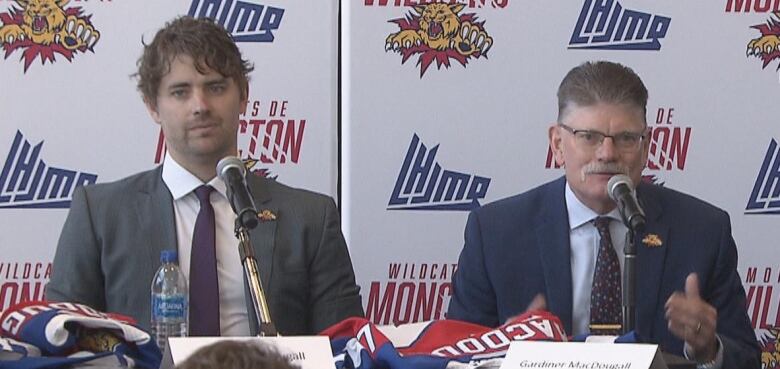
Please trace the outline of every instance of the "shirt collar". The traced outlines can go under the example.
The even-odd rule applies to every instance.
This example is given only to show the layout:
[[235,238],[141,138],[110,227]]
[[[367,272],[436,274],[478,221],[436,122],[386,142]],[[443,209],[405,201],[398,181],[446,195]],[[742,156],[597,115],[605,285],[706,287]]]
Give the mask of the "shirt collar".
[[[570,230],[573,230],[591,221],[601,215],[589,208],[577,198],[567,180],[565,188],[565,198],[568,216],[569,220]],[[617,207],[603,216],[606,216],[621,221],[621,216]]]
[[[204,184],[200,179],[183,167],[171,157],[169,153],[166,153],[163,164],[162,177],[163,181],[170,191],[174,201],[181,199],[194,191],[195,189]],[[207,184],[213,187],[219,193],[226,198],[226,185],[219,177],[215,176]]]

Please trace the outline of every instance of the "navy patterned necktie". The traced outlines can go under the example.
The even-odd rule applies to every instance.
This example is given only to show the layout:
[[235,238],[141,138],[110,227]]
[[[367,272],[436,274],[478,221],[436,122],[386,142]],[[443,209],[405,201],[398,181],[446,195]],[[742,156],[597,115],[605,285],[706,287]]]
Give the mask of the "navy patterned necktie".
[[600,236],[599,249],[594,272],[591,297],[590,328],[591,334],[612,335],[621,334],[622,320],[622,293],[620,265],[617,254],[612,244],[609,228],[610,217],[597,217],[593,222]]
[[219,293],[216,256],[215,225],[214,210],[210,202],[210,195],[214,189],[210,186],[203,185],[194,190],[200,202],[200,210],[197,216],[193,234],[190,267],[190,308],[189,331],[190,336],[220,336],[219,305]]

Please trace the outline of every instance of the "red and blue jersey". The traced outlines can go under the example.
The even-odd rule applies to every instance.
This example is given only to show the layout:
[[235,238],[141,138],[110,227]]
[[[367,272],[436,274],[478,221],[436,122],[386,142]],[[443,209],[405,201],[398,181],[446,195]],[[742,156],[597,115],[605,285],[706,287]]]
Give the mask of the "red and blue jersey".
[[158,368],[161,360],[161,353],[150,334],[135,326],[132,319],[117,314],[103,313],[81,304],[60,302],[30,302],[17,305],[5,311],[0,319],[0,368],[26,369],[51,368],[81,363],[148,368]]
[[441,369],[491,367],[498,363],[505,355],[512,341],[532,340],[541,341],[568,341],[562,324],[557,317],[547,312],[535,311],[516,316],[497,328],[490,328],[466,322],[451,320],[442,320],[404,325],[397,327],[383,327],[377,326],[362,318],[351,318],[333,326],[320,333],[330,337],[337,369],[405,369],[409,368],[422,369]]

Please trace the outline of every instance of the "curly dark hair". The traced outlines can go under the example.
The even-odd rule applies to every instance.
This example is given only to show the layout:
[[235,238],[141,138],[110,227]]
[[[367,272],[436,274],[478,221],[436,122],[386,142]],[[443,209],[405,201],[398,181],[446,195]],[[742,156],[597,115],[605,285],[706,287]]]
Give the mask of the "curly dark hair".
[[194,353],[183,362],[176,366],[176,369],[290,369],[298,369],[298,367],[292,364],[274,349],[266,345],[262,345],[258,342],[244,341],[228,341],[223,341],[201,348]]
[[251,63],[243,59],[238,48],[227,31],[209,18],[197,19],[187,16],[181,16],[169,22],[157,32],[150,44],[145,44],[143,53],[137,62],[138,70],[134,75],[138,80],[137,86],[146,102],[155,106],[161,80],[170,70],[171,63],[178,55],[188,55],[195,61],[195,68],[201,73],[205,73],[206,69],[211,69],[226,77],[232,78],[239,86],[243,98],[247,98],[249,74],[254,68]]

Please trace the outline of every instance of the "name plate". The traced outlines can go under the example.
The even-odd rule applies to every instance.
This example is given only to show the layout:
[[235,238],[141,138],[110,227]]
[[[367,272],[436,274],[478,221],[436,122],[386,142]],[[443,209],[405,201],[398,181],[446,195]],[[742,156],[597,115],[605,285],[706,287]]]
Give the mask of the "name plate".
[[500,368],[505,369],[642,369],[667,369],[656,344],[627,344],[568,342],[542,342],[516,341],[511,343],[508,352]]
[[273,348],[293,364],[298,366],[302,369],[334,369],[335,365],[328,337],[324,336],[287,336],[283,337],[169,337],[169,349],[160,368],[172,367],[181,363],[200,348],[222,341],[250,341]]

